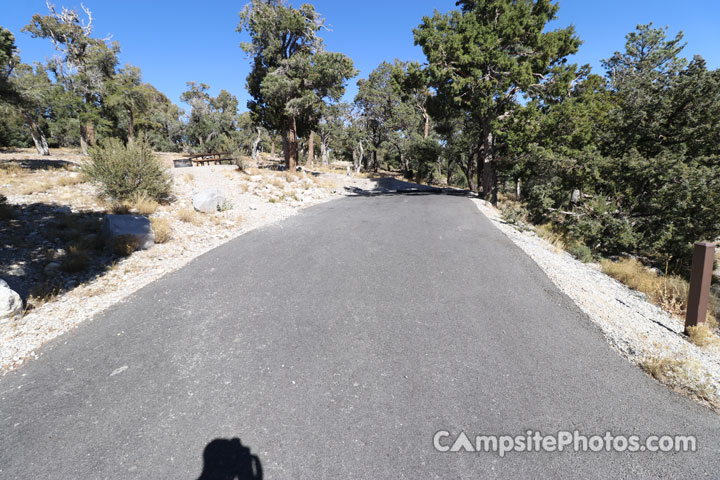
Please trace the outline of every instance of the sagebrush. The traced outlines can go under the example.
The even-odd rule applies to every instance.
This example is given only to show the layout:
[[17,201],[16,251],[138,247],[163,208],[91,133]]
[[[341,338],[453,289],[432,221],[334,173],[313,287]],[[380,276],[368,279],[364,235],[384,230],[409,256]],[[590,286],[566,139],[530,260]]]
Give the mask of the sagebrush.
[[115,138],[107,139],[97,146],[89,149],[90,159],[83,163],[81,169],[85,177],[99,187],[101,196],[116,202],[132,201],[142,196],[161,202],[167,201],[170,197],[172,192],[172,183],[171,176],[157,157],[153,154],[151,145],[146,138],[141,136],[136,141],[125,144],[120,140]]

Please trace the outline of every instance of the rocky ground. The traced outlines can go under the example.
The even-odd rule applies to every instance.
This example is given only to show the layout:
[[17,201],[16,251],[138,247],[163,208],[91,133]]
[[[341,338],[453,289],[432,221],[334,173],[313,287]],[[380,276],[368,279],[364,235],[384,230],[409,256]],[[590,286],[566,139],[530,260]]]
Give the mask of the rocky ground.
[[[99,230],[101,218],[113,208],[97,198],[95,187],[85,182],[77,170],[77,164],[83,159],[78,153],[70,150],[58,151],[48,159],[24,150],[0,153],[0,192],[8,198],[0,222],[0,275],[22,298],[25,311],[20,319],[0,321],[0,374],[21,364],[44,343],[74,327],[156,279],[181,267],[197,256],[241,234],[298,213],[303,208],[351,193],[356,189],[374,189],[375,182],[362,176],[347,176],[347,165],[339,164],[290,174],[279,170],[277,162],[271,161],[248,167],[244,173],[234,166],[224,165],[171,169],[172,161],[179,154],[159,154],[173,174],[175,200],[167,205],[139,206],[155,225],[157,244],[148,250],[134,252],[126,257],[115,252],[103,243]],[[223,211],[209,214],[199,213],[193,207],[192,200],[194,193],[215,188],[228,199]]]
[[683,333],[684,325],[681,319],[671,315],[648,301],[644,294],[632,290],[601,272],[599,265],[582,263],[566,252],[557,250],[549,243],[535,234],[531,228],[518,228],[503,221],[498,210],[482,200],[475,199],[477,206],[503,232],[538,264],[555,284],[579,306],[602,331],[610,345],[622,355],[671,388],[689,396],[716,410],[720,405],[720,342],[714,342],[702,348],[691,343]]

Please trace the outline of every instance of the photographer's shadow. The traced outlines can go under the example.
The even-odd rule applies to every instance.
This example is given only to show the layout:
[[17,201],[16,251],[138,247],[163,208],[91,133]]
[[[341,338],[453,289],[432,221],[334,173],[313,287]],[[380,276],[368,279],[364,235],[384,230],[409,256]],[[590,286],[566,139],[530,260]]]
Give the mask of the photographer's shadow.
[[263,476],[261,463],[258,457],[252,454],[250,449],[242,444],[239,438],[231,439],[215,439],[206,446],[203,453],[203,459],[204,463],[202,472],[198,480],[261,480]]

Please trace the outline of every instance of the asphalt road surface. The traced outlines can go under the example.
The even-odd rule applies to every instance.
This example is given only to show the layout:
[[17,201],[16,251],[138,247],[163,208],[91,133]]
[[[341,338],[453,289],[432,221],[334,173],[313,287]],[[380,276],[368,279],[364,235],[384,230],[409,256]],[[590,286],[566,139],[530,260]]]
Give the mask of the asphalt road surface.
[[[662,386],[612,351],[596,328],[523,252],[491,225],[467,197],[414,194],[346,198],[314,207],[284,222],[249,233],[210,252],[44,347],[40,358],[0,379],[0,479],[198,479],[231,478],[302,479],[668,478],[718,478],[720,425],[718,416]],[[517,453],[438,452],[432,444],[436,431],[448,431],[449,437],[438,437],[441,446],[451,445],[463,431],[474,441],[476,435],[524,435],[528,430],[546,433],[577,430],[583,435],[695,435],[698,449],[693,453],[543,452]]]

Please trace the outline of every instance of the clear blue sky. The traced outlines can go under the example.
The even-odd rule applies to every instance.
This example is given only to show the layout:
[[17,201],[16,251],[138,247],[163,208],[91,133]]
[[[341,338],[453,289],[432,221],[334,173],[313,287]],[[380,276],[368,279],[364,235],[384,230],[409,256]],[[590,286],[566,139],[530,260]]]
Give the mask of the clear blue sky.
[[[177,104],[187,81],[208,83],[213,94],[225,89],[237,96],[243,110],[247,99],[244,86],[250,63],[238,46],[243,39],[235,30],[244,1],[208,0],[202,2],[186,0],[85,0],[84,4],[93,11],[96,37],[112,34],[122,47],[120,60],[141,67],[145,81],[152,83]],[[720,29],[716,26],[720,15],[720,3],[716,0],[606,0],[599,2],[584,0],[560,0],[559,18],[551,24],[552,29],[573,23],[584,43],[574,62],[591,64],[595,73],[602,73],[599,62],[624,46],[624,36],[639,23],[653,22],[657,25],[670,27],[670,35],[683,29],[688,45],[684,53],[688,57],[698,53],[707,60],[709,68],[720,68]],[[435,8],[443,12],[454,8],[454,0],[366,0],[361,2],[329,0],[317,0],[314,4],[333,31],[322,33],[328,49],[341,52],[351,57],[363,78],[383,60],[425,60],[421,50],[413,45],[412,29],[419,24],[423,15],[431,14]],[[19,31],[35,13],[47,13],[44,0],[0,0],[0,24],[14,32],[23,62],[43,61],[54,53],[49,41],[33,38]],[[56,0],[56,6],[79,7],[80,0]],[[354,78],[348,86],[347,99],[352,99],[356,91]]]

